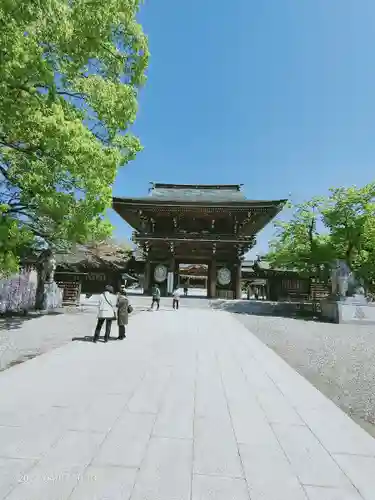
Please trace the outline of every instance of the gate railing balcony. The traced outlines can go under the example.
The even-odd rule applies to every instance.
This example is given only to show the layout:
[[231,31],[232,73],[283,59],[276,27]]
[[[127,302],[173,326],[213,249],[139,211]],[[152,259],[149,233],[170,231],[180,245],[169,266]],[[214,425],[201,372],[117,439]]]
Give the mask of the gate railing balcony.
[[220,241],[235,242],[251,242],[254,240],[254,236],[227,234],[214,234],[202,232],[190,233],[179,232],[177,233],[159,233],[145,232],[141,233],[134,231],[132,234],[132,241],[135,242],[150,240],[181,241],[201,241],[216,242]]

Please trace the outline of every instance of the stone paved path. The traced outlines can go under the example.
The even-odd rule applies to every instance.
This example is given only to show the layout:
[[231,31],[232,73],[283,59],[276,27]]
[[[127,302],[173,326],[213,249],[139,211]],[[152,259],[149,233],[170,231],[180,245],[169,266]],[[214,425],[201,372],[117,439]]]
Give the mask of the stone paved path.
[[[63,314],[55,314],[41,315],[31,314],[26,317],[0,317],[0,371],[8,368],[13,365],[34,357],[71,342],[73,336],[81,337],[83,333],[91,335],[95,327],[97,310],[97,298],[94,306],[66,307]],[[129,298],[134,308],[133,316],[137,313],[148,308],[151,301],[149,297],[138,296]],[[114,326],[113,333],[117,335],[116,329]],[[172,304],[170,299],[166,305]]]
[[335,406],[250,333],[229,313],[187,308],[176,312],[141,313],[132,319],[131,330],[127,339],[106,344],[72,343],[0,373],[0,498],[10,500],[344,500],[375,500],[375,441]]

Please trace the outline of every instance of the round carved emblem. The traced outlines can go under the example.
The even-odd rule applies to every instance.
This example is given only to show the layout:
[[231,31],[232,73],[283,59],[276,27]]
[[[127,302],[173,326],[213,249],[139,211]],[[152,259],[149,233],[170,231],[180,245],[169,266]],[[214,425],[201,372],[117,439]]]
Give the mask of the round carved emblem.
[[231,281],[231,271],[227,268],[224,267],[219,269],[217,274],[218,282],[219,284],[223,286],[228,285]]
[[162,282],[166,279],[168,271],[167,272],[167,267],[161,264],[160,264],[156,266],[154,272],[154,278],[156,282],[160,283]]

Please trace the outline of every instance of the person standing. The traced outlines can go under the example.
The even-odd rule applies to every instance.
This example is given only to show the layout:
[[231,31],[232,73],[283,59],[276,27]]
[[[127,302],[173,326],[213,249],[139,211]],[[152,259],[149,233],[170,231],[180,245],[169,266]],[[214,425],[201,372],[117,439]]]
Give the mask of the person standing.
[[152,299],[151,310],[155,309],[154,308],[155,303],[158,311],[160,307],[160,301],[161,293],[159,287],[155,284],[152,289]]
[[106,324],[105,331],[104,342],[108,342],[110,335],[112,323],[113,320],[116,319],[116,307],[117,299],[114,293],[113,286],[107,285],[104,292],[100,295],[98,309],[98,316],[97,323],[94,335],[93,342],[97,342],[99,338],[101,329],[105,321]]
[[132,311],[132,307],[129,302],[126,291],[125,285],[120,286],[120,292],[117,299],[117,318],[119,333],[119,340],[123,340],[126,336],[125,332],[128,321],[128,316]]
[[180,293],[178,289],[179,288],[176,288],[173,293],[173,309],[179,310]]

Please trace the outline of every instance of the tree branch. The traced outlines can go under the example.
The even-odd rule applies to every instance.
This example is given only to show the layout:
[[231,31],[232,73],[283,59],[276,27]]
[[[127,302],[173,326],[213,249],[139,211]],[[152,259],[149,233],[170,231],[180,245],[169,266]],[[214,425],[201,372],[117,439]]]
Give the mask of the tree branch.
[[61,96],[66,96],[74,98],[78,98],[82,99],[86,97],[86,94],[78,92],[77,93],[73,92],[65,91],[56,91],[56,95],[57,94]]
[[10,207],[8,211],[8,213],[19,214],[31,218],[31,213],[27,210],[33,210],[37,207],[31,205],[25,206],[24,204],[18,203],[13,204],[9,204]]
[[14,144],[7,142],[5,138],[1,139],[0,140],[0,144],[11,149],[15,150],[15,151],[30,155],[35,155],[38,150],[40,150],[40,148],[23,148]]
[[99,45],[111,55],[111,56],[120,61],[123,61],[124,59],[124,58],[121,54],[117,54],[115,53],[108,47],[104,44],[103,43]]
[[314,224],[314,220],[312,219],[308,229],[309,241],[310,245],[310,249],[312,250],[313,244],[313,238]]
[[8,181],[9,181],[9,178],[7,170],[0,164],[0,171],[4,178]]
[[[24,84],[18,85],[12,85],[11,88],[15,90],[22,90],[33,96],[41,96],[40,92],[32,92],[31,89],[37,91],[40,89],[44,89],[48,91],[53,90],[51,87],[41,84],[36,83],[28,87],[28,86]],[[56,95],[72,97],[73,98],[82,98],[86,97],[86,94],[79,92],[72,92],[67,90],[59,89],[55,89]]]
[[58,163],[58,160],[43,150],[40,145],[33,147],[29,146],[27,147],[21,147],[15,144],[10,143],[6,141],[6,138],[0,138],[0,145],[2,145],[9,148],[32,157],[36,160],[41,160],[41,158],[37,155],[41,155],[45,158],[53,162]]

